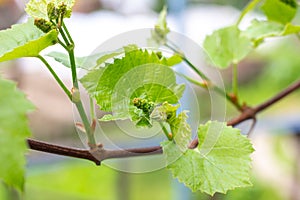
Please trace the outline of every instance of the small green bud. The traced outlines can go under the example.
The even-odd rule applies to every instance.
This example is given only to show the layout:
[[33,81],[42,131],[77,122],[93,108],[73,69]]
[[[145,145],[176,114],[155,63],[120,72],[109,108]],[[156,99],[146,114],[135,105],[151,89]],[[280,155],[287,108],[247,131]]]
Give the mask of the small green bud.
[[141,101],[140,103],[141,98],[134,98],[133,100],[133,104],[135,107],[140,108],[141,106]]
[[67,6],[63,3],[58,6],[58,10],[61,16],[65,17],[65,15],[67,12]]
[[58,8],[60,15],[64,18],[70,18],[72,11],[71,9],[68,9],[66,4],[62,3],[62,4],[58,6]]
[[56,8],[54,3],[49,3],[47,6],[47,10],[48,18],[51,20],[56,20],[59,16],[59,10]]
[[51,22],[45,20],[45,19],[38,18],[34,20],[34,25],[36,26],[45,33],[47,33],[56,28]]
[[142,110],[143,110],[143,112],[148,114],[151,113],[154,108],[155,104],[153,103],[155,102],[149,101],[146,99],[138,98],[134,98],[132,101],[134,106]]

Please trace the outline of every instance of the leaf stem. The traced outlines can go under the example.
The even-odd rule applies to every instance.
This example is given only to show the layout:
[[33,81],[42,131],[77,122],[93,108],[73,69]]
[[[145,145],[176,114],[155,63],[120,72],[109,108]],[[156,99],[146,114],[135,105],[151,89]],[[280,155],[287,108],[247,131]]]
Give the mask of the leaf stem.
[[66,26],[64,22],[62,24],[64,31],[65,31],[70,42],[70,43],[74,45],[75,44]]
[[68,47],[58,38],[58,43],[67,51],[68,51]]
[[246,14],[251,11],[251,10],[255,8],[255,6],[262,0],[254,0],[252,1],[244,8],[239,17],[236,23],[236,26],[238,26]]
[[71,46],[69,45],[71,44],[66,36],[66,35],[62,28],[59,28],[59,31],[62,37],[65,42],[67,47]]
[[232,73],[233,74],[232,77],[232,91],[233,93],[237,98],[238,94],[238,64],[234,63],[236,64],[233,64]]
[[72,77],[73,87],[77,89],[79,88],[78,80],[77,79],[77,75],[76,64],[75,60],[74,49],[72,48],[71,50],[70,48],[68,52],[71,66]]
[[224,90],[211,84],[210,82],[204,82],[202,83],[181,73],[177,72],[174,72],[178,75],[184,78],[191,83],[201,87],[207,90],[211,89],[220,94],[220,95],[224,95],[228,101],[229,101],[239,110],[243,109],[242,108],[239,104],[233,101],[231,96]]
[[45,58],[40,55],[38,55],[37,58],[40,59],[50,72],[54,78],[66,94],[69,98],[70,100],[72,99],[72,95],[70,91],[69,91],[65,85],[61,80],[56,73],[52,68],[48,62],[47,62]]
[[[242,110],[242,106],[235,100],[224,90],[213,84],[209,78],[206,75],[196,68],[196,66],[191,63],[184,55],[184,54],[171,45],[169,44],[165,44],[165,46],[169,48],[175,53],[179,54],[185,63],[201,77],[206,83],[206,84],[200,82],[184,75],[180,73],[176,72],[176,73],[184,78],[190,82],[203,88],[209,89],[210,88],[222,95],[224,95],[228,101],[230,101],[237,109],[241,111]],[[172,44],[172,43],[170,40],[169,42]]]
[[90,101],[90,111],[91,119],[95,119],[95,108],[93,98],[90,97],[89,99]]
[[164,122],[159,122],[160,125],[165,135],[168,139],[170,141],[172,141],[173,138],[171,133],[170,135],[168,131],[166,128],[163,123]]
[[92,127],[91,128],[92,124],[90,124],[85,110],[82,103],[79,91],[79,85],[77,77],[76,61],[75,60],[74,49],[75,45],[69,32],[66,27],[62,20],[62,29],[60,26],[59,31],[63,38],[66,45],[66,49],[69,55],[69,58],[71,67],[72,79],[73,87],[72,91],[73,91],[77,92],[76,96],[73,100],[73,96],[71,93],[72,97],[72,102],[75,104],[80,116],[84,126],[88,139],[88,144],[90,147],[92,149],[97,147],[96,141],[94,135],[94,131]]
[[86,133],[88,138],[88,144],[90,147],[91,148],[95,148],[97,145],[95,140],[94,133],[92,132],[90,124],[87,116],[83,106],[82,103],[82,101],[78,101],[80,102],[75,103],[77,109],[82,120],[83,124],[85,128]]
[[173,51],[181,56],[181,57],[188,65],[190,67],[203,79],[207,81],[208,79],[209,81],[208,77],[206,77],[204,73],[203,73],[194,66],[185,56],[184,54],[183,56],[183,53],[179,51],[175,48],[171,46],[171,45],[167,43],[167,44],[164,45],[169,48]]

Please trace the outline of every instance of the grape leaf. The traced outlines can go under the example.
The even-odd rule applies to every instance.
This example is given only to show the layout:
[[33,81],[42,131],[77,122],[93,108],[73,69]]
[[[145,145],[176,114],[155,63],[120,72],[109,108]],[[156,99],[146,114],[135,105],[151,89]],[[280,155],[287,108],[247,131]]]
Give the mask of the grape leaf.
[[[85,70],[90,70],[98,68],[108,60],[120,55],[127,51],[128,52],[139,48],[135,45],[129,45],[125,46],[122,48],[114,51],[102,53],[98,53],[91,55],[83,57],[76,57],[76,64],[78,68],[87,69]],[[70,69],[71,63],[70,65],[69,55],[65,53],[57,52],[51,52],[46,55],[53,58],[58,62],[59,62]]]
[[41,51],[47,47],[52,45],[56,43],[57,38],[58,34],[56,30],[51,31],[46,34],[41,31],[37,28],[35,26],[32,19],[29,19],[27,23],[15,25],[10,29],[0,31],[0,44],[1,42],[0,51],[0,62],[11,60],[18,58],[25,57],[33,57],[38,56]]
[[171,68],[164,66],[159,65],[155,67],[152,63],[151,65],[142,65],[142,67],[137,67],[133,69],[122,78],[119,81],[114,88],[112,97],[111,101],[114,120],[118,119],[131,118],[132,121],[136,122],[136,126],[142,127],[146,126],[151,127],[152,125],[152,120],[150,119],[150,115],[151,111],[138,109],[132,103],[134,98],[140,97],[145,98],[148,102],[148,100],[154,104],[159,104],[165,102],[177,103],[182,95],[184,89],[184,85],[177,85],[174,73]]
[[290,23],[288,23],[285,25],[272,21],[263,21],[253,20],[248,28],[243,33],[246,37],[250,38],[254,44],[256,48],[263,40],[264,39],[268,37],[285,36],[291,34],[299,33],[300,31],[300,26],[294,25]]
[[163,151],[166,157],[167,162],[167,166],[172,172],[174,177],[176,177],[193,191],[199,190],[208,194],[212,195],[217,192],[224,193],[231,189],[238,187],[245,187],[251,185],[249,172],[251,167],[250,165],[251,161],[250,155],[254,150],[249,140],[244,136],[240,134],[240,130],[228,126],[224,123],[214,121],[199,126],[198,133],[199,145],[194,149],[189,149],[182,153],[175,143],[171,141],[164,142],[162,143]]
[[237,63],[247,55],[252,49],[252,45],[250,39],[243,35],[242,35],[240,30],[235,26],[231,26],[229,27],[223,28],[213,32],[212,34],[206,37],[203,46],[207,54],[213,63],[216,67],[224,68],[228,67],[232,63]]
[[[99,57],[103,56],[103,54],[96,54],[92,55],[83,57],[77,57],[75,58],[76,64],[77,67],[83,69],[89,70],[94,68],[97,64],[97,59],[98,61]],[[71,67],[69,56],[68,54],[54,51],[49,53],[46,55],[53,58],[60,63],[69,68]]]
[[287,23],[284,29],[281,33],[280,35],[284,36],[286,35],[298,33],[300,32],[300,26],[298,25],[294,25],[290,23]]
[[168,29],[166,18],[167,14],[167,7],[165,6],[162,11],[161,11],[156,25],[155,26],[153,31],[151,31],[151,38],[147,41],[152,45],[158,46],[166,44],[167,39],[167,35],[170,31],[169,27]]
[[294,0],[265,0],[264,4],[262,5],[262,9],[265,14],[270,21],[275,21],[285,24],[289,22],[295,17],[297,10],[297,2]]
[[[67,6],[67,10],[70,12],[75,3],[75,0],[30,0],[27,4],[25,10],[31,17],[36,18],[40,18],[42,19],[49,20],[47,8],[49,3],[53,3],[55,5],[53,6],[58,6],[62,4],[62,3],[66,5]],[[64,16],[66,17],[70,17],[70,13],[69,15]]]
[[16,85],[10,81],[4,80],[0,78],[0,122],[0,134],[1,138],[0,143],[0,178],[8,185],[16,188],[19,190],[23,190],[24,182],[25,155],[27,149],[26,142],[26,138],[30,136],[30,132],[26,115],[30,111],[32,111],[34,107],[29,101],[25,99],[25,95],[16,89]]
[[281,24],[273,21],[259,21],[255,19],[255,20],[252,21],[250,26],[243,32],[247,37],[251,39],[254,44],[255,48],[256,47],[262,42],[264,38],[268,37],[279,36],[284,28],[285,27]]
[[133,50],[135,51],[125,52],[125,56],[121,59],[114,59],[113,63],[107,65],[106,67],[91,71],[80,80],[83,85],[91,96],[95,97],[100,108],[105,111],[112,111],[112,101],[118,105],[118,101],[120,98],[125,99],[124,96],[131,97],[139,97],[144,92],[148,93],[148,96],[152,96],[152,101],[156,102],[162,102],[167,101],[171,103],[177,103],[182,94],[184,87],[183,85],[177,85],[174,73],[170,68],[166,67],[169,63],[167,58],[159,58],[154,52],[150,53],[145,50]]

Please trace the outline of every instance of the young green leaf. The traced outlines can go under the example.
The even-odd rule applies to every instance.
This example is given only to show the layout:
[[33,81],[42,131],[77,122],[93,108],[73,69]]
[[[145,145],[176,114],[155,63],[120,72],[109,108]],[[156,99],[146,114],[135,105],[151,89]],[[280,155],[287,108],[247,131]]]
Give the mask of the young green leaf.
[[298,25],[294,25],[289,23],[285,25],[284,29],[281,33],[281,34],[279,35],[284,36],[292,34],[299,33],[300,31],[300,26]]
[[297,10],[297,2],[294,0],[265,0],[264,4],[262,5],[262,9],[265,14],[269,20],[274,21],[276,21],[280,23],[285,24],[289,22],[295,17]]
[[137,46],[133,44],[129,44],[129,45],[123,47],[123,48],[115,50],[115,51],[108,52],[98,57],[97,62],[97,66],[95,68],[99,67],[100,66],[106,62],[107,62],[107,60],[111,59],[117,56],[119,56],[125,53],[126,52],[128,52],[133,51],[138,49],[138,46]]
[[198,132],[199,145],[194,149],[189,149],[184,152],[180,151],[176,144],[171,141],[169,141],[162,143],[163,151],[166,157],[167,162],[167,166],[172,172],[174,177],[176,177],[193,191],[199,190],[208,194],[212,195],[217,192],[224,193],[231,189],[238,187],[245,187],[251,185],[250,178],[250,168],[251,161],[250,154],[254,151],[249,139],[240,134],[240,130],[228,126],[224,123],[218,122],[208,122],[208,123],[199,127]]
[[247,37],[242,35],[240,30],[235,26],[231,26],[229,27],[223,28],[213,32],[212,35],[206,36],[203,46],[207,54],[211,60],[213,64],[220,68],[224,68],[228,67],[232,63],[237,63],[241,60],[252,50],[252,46],[251,41]]
[[75,0],[31,0],[27,3],[25,11],[31,16],[31,17],[40,19],[44,19],[48,21],[50,20],[48,14],[48,6],[51,2],[55,7],[58,7],[63,4],[66,5],[67,12],[65,16],[66,17],[70,17],[71,12],[73,5],[74,7]]
[[170,31],[170,30],[167,25],[166,19],[167,15],[167,7],[165,6],[162,11],[161,11],[156,25],[155,26],[153,31],[151,31],[151,38],[149,39],[149,43],[150,43],[157,46],[158,44],[158,46],[166,44],[167,39],[167,35]]
[[250,38],[254,44],[254,47],[257,47],[265,38],[270,37],[284,36],[292,34],[299,33],[300,31],[300,26],[294,25],[290,23],[288,23],[285,25],[272,21],[263,21],[253,20],[250,26],[243,33],[246,37]]
[[130,118],[139,126],[152,126],[151,120],[149,116],[151,112],[134,106],[133,101],[136,98],[140,98],[150,103],[159,104],[166,101],[170,103],[177,103],[181,97],[184,90],[184,85],[177,85],[175,75],[173,71],[169,66],[170,63],[174,64],[176,62],[170,62],[169,59],[159,56],[155,53],[137,49],[125,53],[124,57],[120,59],[114,59],[114,63],[107,64],[107,66],[94,70],[90,72],[80,80],[91,96],[95,98],[101,110],[113,112],[113,116],[106,116],[101,120],[106,121],[112,119],[119,119]]
[[176,113],[179,107],[179,105],[174,105],[167,103],[169,102],[165,102],[160,105],[156,106],[153,110],[150,115],[150,119],[153,120],[160,122],[167,122],[170,127],[171,133],[174,140],[179,149],[183,152],[185,152],[188,147],[191,137],[191,129],[188,123],[187,122],[187,117],[188,119],[187,112],[189,111],[185,111],[181,112],[177,117]]
[[38,56],[41,51],[47,47],[52,45],[56,43],[58,34],[56,30],[51,31],[46,34],[37,28],[35,26],[32,19],[29,19],[27,23],[15,25],[10,29],[0,31],[0,44],[1,42],[0,51],[0,62],[11,60],[18,58],[25,57],[33,57]]
[[[105,55],[102,54],[96,54],[92,55],[83,57],[77,57],[75,58],[76,62],[76,67],[83,69],[89,70],[93,69],[97,65],[97,61],[99,58],[100,57]],[[58,62],[69,68],[71,68],[71,66],[69,56],[68,54],[54,51],[47,54],[46,56],[52,57],[53,58]]]
[[[114,51],[102,53],[98,53],[91,55],[83,57],[76,57],[76,66],[79,68],[89,70],[95,69],[100,67],[104,67],[102,65],[109,60],[115,58],[113,57],[119,56],[129,51],[138,49],[139,48],[135,45],[129,45],[125,46],[122,48]],[[56,61],[60,63],[69,68],[71,67],[69,56],[68,54],[54,51],[47,54],[47,56],[54,58]],[[175,55],[171,58],[167,60],[172,63],[178,62],[178,58]]]
[[112,111],[112,102],[118,102],[119,98],[124,99],[124,98],[121,94],[133,99],[133,98],[138,97],[144,93],[148,95],[156,103],[160,103],[167,101],[170,103],[177,103],[182,94],[184,87],[183,85],[177,85],[174,73],[168,66],[168,59],[164,58],[160,58],[154,53],[150,53],[145,50],[133,50],[135,51],[125,52],[125,56],[121,59],[115,59],[113,63],[107,65],[106,67],[97,69],[90,72],[80,80],[83,85],[91,96],[95,97],[100,108],[105,111]]
[[280,35],[284,27],[282,24],[272,21],[262,21],[254,20],[250,23],[252,24],[242,33],[246,36],[251,39],[254,44],[255,47],[259,45],[264,38],[276,36]]
[[0,163],[1,161],[0,170],[0,177],[6,184],[15,188],[19,190],[23,190],[24,182],[25,155],[27,148],[26,142],[26,138],[30,136],[30,132],[26,115],[30,111],[32,111],[34,107],[29,101],[25,99],[25,95],[16,89],[16,85],[9,81],[4,80],[0,78],[0,122]]

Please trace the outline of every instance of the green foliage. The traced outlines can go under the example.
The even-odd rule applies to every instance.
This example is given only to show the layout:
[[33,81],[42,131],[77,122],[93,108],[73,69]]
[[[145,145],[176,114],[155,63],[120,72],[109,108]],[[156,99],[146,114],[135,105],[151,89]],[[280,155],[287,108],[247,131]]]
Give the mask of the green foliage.
[[8,185],[18,189],[19,190],[23,190],[24,182],[24,169],[26,161],[25,160],[25,154],[27,150],[26,139],[30,134],[30,132],[26,115],[29,111],[33,110],[33,106],[29,101],[25,99],[25,95],[16,89],[16,85],[12,82],[0,79],[0,111],[0,134],[1,138],[0,143],[0,178]]
[[[176,52],[173,56],[166,58],[162,53],[140,49],[135,45],[129,45],[115,51],[78,58],[74,58],[74,44],[71,36],[62,20],[71,16],[71,10],[74,4],[75,0],[30,0],[25,11],[36,20],[29,19],[27,23],[13,26],[11,29],[0,31],[0,62],[23,57],[37,57],[42,50],[58,41],[58,30],[61,34],[63,41],[58,42],[68,51],[68,55],[61,53],[53,52],[48,55],[72,70],[73,94],[68,96],[77,97],[76,104],[84,124],[89,141],[95,140],[93,135],[94,127],[90,125],[84,109],[81,109],[81,98],[79,93],[75,63],[77,68],[85,69],[89,72],[80,80],[90,96],[95,98],[101,110],[113,113],[104,116],[101,120],[106,121],[125,119],[130,119],[139,127],[152,127],[154,122],[159,122],[169,141],[162,143],[163,151],[166,157],[168,167],[176,178],[195,191],[199,190],[211,195],[217,192],[224,193],[233,188],[251,186],[249,178],[250,164],[250,154],[254,151],[251,143],[245,136],[241,135],[240,130],[227,126],[225,122],[210,122],[199,126],[198,133],[199,145],[194,149],[188,149],[191,138],[191,128],[187,122],[188,116],[188,111],[183,111],[177,115],[179,107],[178,103],[186,87],[182,84],[177,84],[175,74],[171,67],[184,60],[206,82],[202,83],[184,75],[181,75],[190,81],[206,88],[221,92],[208,77],[188,60],[180,50],[172,47],[168,41],[167,35],[170,31],[166,23],[167,10],[166,6],[161,12],[158,21],[149,40],[157,46],[164,45]],[[244,10],[235,25],[219,29],[206,37],[203,45],[206,52],[213,64],[222,69],[239,62],[243,59],[266,38],[294,34],[300,32],[300,26],[290,24],[297,11],[297,2],[293,0],[265,0],[262,8],[269,21],[253,20],[250,26],[244,31],[240,31],[238,26],[245,15],[258,4],[260,0],[254,0]],[[7,184],[22,190],[24,182],[24,171],[26,144],[25,140],[30,134],[25,114],[33,108],[31,104],[25,100],[24,95],[17,91],[14,84],[0,79],[0,133],[2,137],[0,141],[0,156],[2,160],[0,168],[0,177]],[[69,92],[45,60],[44,63],[67,94]],[[238,99],[237,81],[238,76],[233,75],[233,91]],[[240,99],[235,100],[226,93],[228,100],[239,103]],[[285,61],[278,60],[277,64],[286,67]]]
[[44,19],[48,21],[52,20],[54,16],[60,12],[64,12],[63,17],[65,17],[69,18],[71,15],[71,11],[73,6],[75,2],[75,0],[31,0],[27,3],[25,11],[26,11],[31,17],[40,19]]
[[252,49],[251,41],[246,36],[242,35],[240,30],[235,26],[232,26],[224,28],[215,31],[210,35],[206,37],[203,46],[206,52],[213,64],[220,68],[224,68],[228,67],[232,63],[237,63],[245,57]]
[[146,126],[150,127],[152,126],[152,122],[150,118],[150,114],[151,114],[155,106],[155,103],[152,101],[148,101],[147,99],[139,98],[134,98],[132,101],[134,107],[136,107],[137,108],[133,108],[131,112],[133,122],[134,121],[136,121],[136,125],[141,127]]
[[163,123],[167,123],[169,126],[171,131],[172,137],[174,141],[180,150],[183,152],[186,150],[191,139],[191,129],[187,121],[188,118],[187,113],[189,111],[185,111],[181,112],[177,117],[176,113],[179,107],[179,105],[174,105],[167,103],[169,102],[165,102],[155,107],[150,114],[149,118],[156,121]]
[[10,29],[0,31],[0,40],[1,44],[0,49],[0,62],[11,60],[18,58],[25,57],[33,57],[38,56],[41,51],[47,47],[52,45],[56,43],[58,34],[56,30],[53,30],[46,34],[45,34],[33,25],[33,19],[29,19],[27,23],[15,25]]
[[297,2],[294,0],[265,0],[264,5],[263,3],[262,9],[269,20],[278,22],[284,24],[288,23],[289,22],[295,17],[297,10]]
[[252,21],[250,26],[242,33],[246,36],[251,39],[255,47],[262,43],[265,38],[270,37],[287,36],[285,35],[295,34],[299,32],[300,30],[300,26],[294,25],[290,23],[288,23],[285,25],[272,21],[259,21],[255,19],[255,20]]
[[[88,70],[92,69],[96,66],[98,58],[104,54],[94,54],[96,55],[92,55],[84,57],[76,57],[76,67],[79,68]],[[47,54],[47,56],[51,57],[57,61],[58,62],[69,68],[71,68],[70,60],[69,59],[69,55],[65,54],[66,53],[56,52],[55,51]]]
[[151,113],[150,117],[155,120],[161,122],[166,122],[171,123],[176,117],[176,112],[179,107],[179,105],[174,105],[167,103],[169,102],[165,102],[161,104],[156,106]]
[[166,57],[159,58],[157,54],[153,52],[152,53],[142,50],[133,50],[135,51],[126,52],[124,57],[120,59],[114,59],[113,63],[107,65],[106,67],[97,69],[90,72],[80,80],[91,96],[95,97],[100,108],[105,111],[115,111],[123,113],[126,109],[128,113],[128,107],[132,102],[133,98],[141,97],[145,95],[147,99],[156,103],[160,103],[167,101],[170,103],[177,103],[182,94],[184,87],[183,85],[177,85],[174,73],[171,68],[168,67],[170,63]]
[[224,123],[218,122],[208,122],[207,124],[199,126],[198,133],[199,144],[197,148],[193,149],[189,149],[182,153],[176,145],[171,141],[169,141],[162,143],[163,151],[166,156],[167,162],[167,166],[172,172],[174,177],[176,177],[193,191],[199,190],[208,194],[212,195],[216,192],[225,193],[229,190],[238,187],[245,187],[251,185],[249,176],[251,159],[250,154],[254,151],[250,142],[245,136],[240,134],[240,130],[228,126]]
[[188,111],[184,111],[181,113],[176,117],[168,119],[167,122],[168,122],[170,126],[171,132],[173,135],[176,145],[180,151],[184,152],[187,150],[189,142],[190,142],[191,138],[191,130],[190,126],[187,122],[188,117],[187,112]]
[[167,35],[170,31],[169,27],[168,29],[166,18],[167,14],[167,8],[166,5],[160,13],[157,23],[154,28],[155,29],[151,32],[151,36],[152,36],[149,40],[150,43],[154,45],[158,45],[158,46],[166,44],[167,40]]
[[[118,49],[114,51],[103,53],[97,53],[89,56],[81,57],[76,57],[76,67],[88,70],[92,70],[100,67],[105,66],[105,62],[107,62],[117,56],[119,56],[129,51],[138,49],[139,48],[135,45],[128,45],[120,49]],[[70,59],[69,60],[69,55],[64,53],[58,52],[51,52],[46,55],[53,58],[58,62],[69,68],[71,68]]]
[[293,34],[299,33],[300,31],[300,26],[298,25],[294,25],[289,23],[287,24],[286,25],[282,33],[280,34],[283,36]]
[[248,27],[246,31],[243,32],[247,37],[251,39],[254,44],[255,47],[259,45],[263,40],[263,39],[268,37],[279,36],[282,32],[284,28],[284,25],[281,24],[273,21],[259,21],[255,19],[255,20],[252,21],[250,26]]

